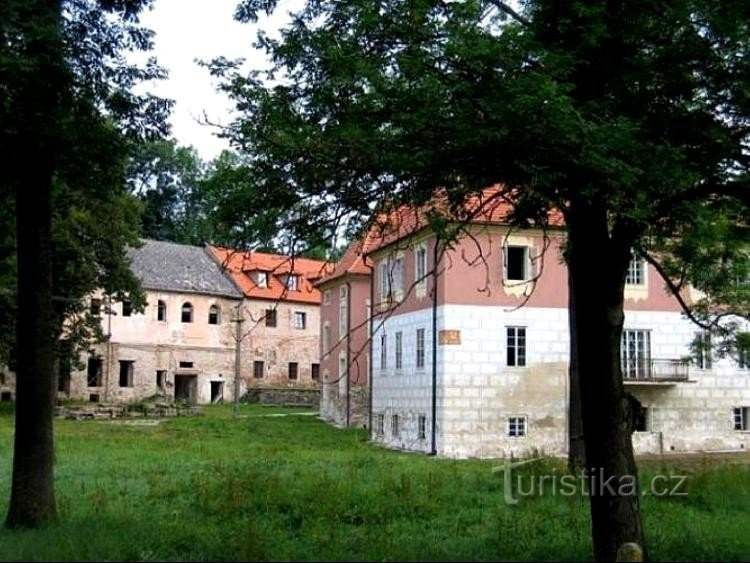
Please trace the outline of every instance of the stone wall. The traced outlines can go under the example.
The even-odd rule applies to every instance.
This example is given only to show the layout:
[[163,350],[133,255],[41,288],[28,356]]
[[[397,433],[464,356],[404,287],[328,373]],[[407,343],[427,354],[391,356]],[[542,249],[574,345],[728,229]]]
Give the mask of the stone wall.
[[266,405],[293,406],[318,407],[320,403],[320,390],[315,388],[273,387],[255,387],[247,390],[246,394],[243,397],[241,401],[251,403],[258,403]]
[[[337,427],[346,427],[347,402],[345,390],[341,391],[337,384],[328,383],[324,381],[321,391],[320,408],[321,418]],[[365,428],[369,426],[369,413],[368,394],[369,390],[366,385],[351,385],[349,391],[350,395],[349,406],[349,427]]]

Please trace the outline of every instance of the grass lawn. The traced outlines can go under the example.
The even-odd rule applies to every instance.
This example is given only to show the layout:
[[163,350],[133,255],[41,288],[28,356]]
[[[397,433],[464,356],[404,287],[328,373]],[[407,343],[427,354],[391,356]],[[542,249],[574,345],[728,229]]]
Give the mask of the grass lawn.
[[[491,471],[499,462],[446,460],[384,450],[367,444],[363,431],[333,429],[312,416],[261,417],[276,412],[302,413],[307,411],[243,405],[241,419],[232,419],[230,406],[206,407],[202,417],[169,419],[154,425],[131,425],[107,421],[57,421],[56,479],[60,524],[43,530],[18,532],[0,531],[0,559],[20,560],[232,560],[255,559],[292,560],[586,560],[590,558],[588,500],[582,496],[536,495],[509,507],[504,501],[502,476]],[[750,466],[716,459],[690,463],[650,461],[643,463],[646,477],[660,471],[688,474],[684,497],[643,497],[643,507],[651,558],[665,560],[750,560]],[[7,512],[11,463],[12,415],[0,413],[0,513]],[[523,470],[532,474],[561,472],[562,464],[551,461],[526,465]]]

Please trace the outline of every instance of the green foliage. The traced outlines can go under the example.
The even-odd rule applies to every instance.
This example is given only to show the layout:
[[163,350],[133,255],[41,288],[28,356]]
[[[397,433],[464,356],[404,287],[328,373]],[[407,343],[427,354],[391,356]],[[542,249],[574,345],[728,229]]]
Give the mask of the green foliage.
[[[164,135],[171,102],[148,95],[135,94],[133,86],[142,81],[163,78],[166,73],[151,60],[142,68],[125,60],[124,52],[150,49],[152,33],[138,26],[137,12],[150,1],[102,2],[87,0],[79,2],[61,2],[59,21],[44,29],[40,11],[36,13],[32,2],[3,2],[0,29],[4,43],[0,53],[0,69],[5,87],[0,119],[4,123],[0,145],[9,162],[0,179],[0,200],[4,215],[0,219],[0,260],[5,264],[0,275],[0,362],[7,363],[14,349],[14,322],[16,311],[16,248],[13,188],[25,189],[25,177],[43,153],[52,160],[52,224],[51,257],[55,335],[63,334],[73,351],[102,336],[98,319],[90,316],[83,298],[97,288],[119,300],[127,296],[137,310],[145,304],[143,293],[128,266],[125,248],[139,245],[139,205],[126,189],[126,164],[129,154],[145,139]],[[38,107],[22,93],[30,84],[55,82],[59,98],[52,107]],[[57,51],[60,75],[38,76],[39,55],[27,46],[35,41]],[[39,119],[43,126],[29,120],[29,113]],[[31,149],[25,140],[31,138]]]
[[[65,560],[586,560],[589,548],[589,519],[583,498],[545,495],[522,500],[514,507],[503,503],[503,477],[491,472],[497,461],[456,461],[390,451],[366,444],[363,431],[333,429],[302,410],[241,406],[241,419],[233,419],[231,406],[205,407],[205,417],[169,419],[155,426],[108,422],[58,421],[56,475],[62,523],[35,532],[0,532],[3,559]],[[646,523],[654,560],[744,560],[750,552],[748,537],[748,466],[715,461],[693,463],[646,463],[645,476],[669,472],[689,474],[687,497],[661,498],[643,497],[649,517]],[[10,465],[9,437],[13,427],[9,414],[0,415],[0,468]],[[561,462],[550,460],[523,467],[523,478],[563,471]],[[0,480],[0,498],[5,499],[8,480]],[[264,415],[286,413],[286,417]]]

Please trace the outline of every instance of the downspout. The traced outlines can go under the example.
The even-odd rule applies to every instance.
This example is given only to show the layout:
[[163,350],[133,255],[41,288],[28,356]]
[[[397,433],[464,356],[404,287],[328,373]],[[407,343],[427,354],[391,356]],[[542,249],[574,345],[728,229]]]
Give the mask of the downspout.
[[346,320],[347,324],[346,347],[346,363],[347,367],[346,372],[346,428],[350,427],[351,403],[351,387],[350,371],[351,367],[350,363],[351,357],[351,324],[352,310],[351,306],[352,302],[351,295],[351,284],[347,275],[346,281],[347,295],[347,316]]
[[375,304],[374,297],[374,269],[370,266],[370,312],[368,321],[370,328],[369,332],[368,345],[369,349],[368,352],[369,356],[368,367],[368,432],[369,440],[373,441],[373,378],[374,370],[373,365],[374,361],[373,354],[374,324],[374,308]]
[[431,450],[428,455],[434,456],[437,454],[436,441],[437,387],[437,281],[438,241],[436,237],[434,246],[433,257],[433,277],[432,300],[432,386],[431,419]]

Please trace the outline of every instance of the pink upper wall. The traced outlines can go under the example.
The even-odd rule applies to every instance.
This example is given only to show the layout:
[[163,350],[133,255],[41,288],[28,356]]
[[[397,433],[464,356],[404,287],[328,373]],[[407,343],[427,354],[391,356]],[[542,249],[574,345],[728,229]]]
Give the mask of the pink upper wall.
[[[438,293],[438,305],[447,304],[505,306],[510,308],[524,304],[523,286],[517,283],[515,291],[503,285],[503,248],[509,228],[498,226],[483,226],[476,229],[472,237],[465,236],[443,255],[439,268]],[[542,272],[524,306],[533,307],[568,308],[567,270],[562,258],[563,232],[549,233],[549,246],[544,252],[544,235],[539,231],[521,231],[513,230],[510,236],[528,239],[532,242],[532,256],[543,257],[534,259],[534,269]],[[394,315],[431,307],[432,278],[428,277],[426,294],[420,298],[411,287],[414,282],[414,245],[408,238],[373,253],[375,298],[376,305],[380,297],[380,274],[379,263],[392,254],[403,254],[405,262],[405,299],[394,309]],[[659,275],[651,266],[647,266],[647,290],[631,292],[626,290],[626,297],[632,293],[636,299],[625,298],[625,308],[632,310],[678,311],[680,307],[675,298],[667,292]],[[434,235],[426,239],[428,247],[428,272],[433,270]],[[376,311],[384,309],[376,307]]]
[[[320,350],[321,360],[321,373],[331,381],[338,379],[338,364],[341,351],[349,353],[349,376],[351,384],[366,385],[368,380],[369,366],[367,362],[369,347],[367,320],[367,303],[370,298],[370,277],[362,275],[345,275],[318,286],[319,290],[325,295],[325,291],[330,291],[330,302],[326,303],[324,298],[321,308]],[[350,293],[348,311],[348,342],[339,331],[340,291],[345,286]],[[324,349],[324,326],[330,326],[330,350]]]

